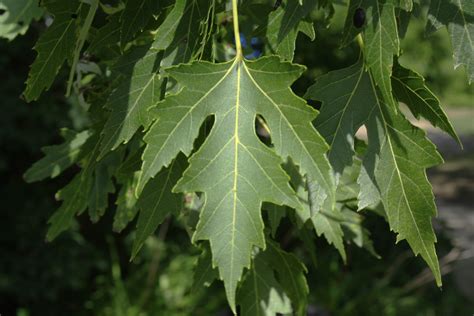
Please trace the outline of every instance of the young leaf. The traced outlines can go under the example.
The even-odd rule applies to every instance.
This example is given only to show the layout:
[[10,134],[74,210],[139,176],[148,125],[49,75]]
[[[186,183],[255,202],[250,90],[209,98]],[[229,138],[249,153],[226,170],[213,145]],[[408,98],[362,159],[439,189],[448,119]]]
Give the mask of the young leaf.
[[200,55],[202,55],[206,39],[210,35],[203,30],[203,26],[208,24],[208,13],[215,4],[214,1],[177,0],[173,8],[156,32],[155,39],[152,48],[165,51],[162,66],[170,66],[191,61]]
[[[63,64],[67,60],[72,61],[78,36],[79,24],[79,20],[81,20],[81,8],[84,5],[77,0],[64,1],[60,0],[44,0],[44,4],[47,9],[54,17],[54,22],[39,39],[35,46],[35,50],[39,53],[31,67],[24,94],[26,101],[32,101],[38,99],[42,92],[50,87]],[[72,19],[71,15],[80,16],[76,19]]]
[[344,219],[342,223],[342,226],[344,230],[345,239],[352,241],[354,244],[360,248],[364,248],[375,257],[379,259],[381,258],[375,250],[373,244],[372,240],[370,238],[370,232],[362,225],[363,217],[356,212],[350,210],[346,208],[344,208],[341,213]]
[[[200,149],[190,158],[190,165],[174,190],[178,192],[204,192],[206,199],[194,237],[194,241],[204,239],[210,240],[214,260],[224,281],[230,305],[235,308],[235,290],[243,268],[249,266],[252,246],[264,247],[263,226],[260,211],[263,201],[300,208],[295,196],[288,184],[288,177],[280,166],[282,160],[289,156],[299,165],[303,174],[309,174],[319,183],[330,200],[334,202],[334,184],[325,154],[328,147],[310,124],[316,113],[290,91],[290,85],[301,74],[302,68],[288,63],[281,63],[277,56],[250,62],[238,59],[222,64],[213,64],[202,62],[172,68],[168,71],[184,88],[179,94],[169,97],[159,104],[154,113],[158,119],[145,137],[147,146],[143,156],[143,166],[138,192],[142,190],[145,183],[172,160],[180,151],[189,156],[201,125],[208,116],[215,115],[215,122],[210,134]],[[254,126],[257,113],[261,114],[268,123],[277,155],[257,139]]]
[[270,223],[272,237],[275,237],[278,227],[281,221],[286,215],[286,207],[273,204],[263,204],[263,209],[267,211],[268,218]]
[[470,83],[474,80],[474,2],[471,0],[431,0],[428,16],[427,34],[429,34],[443,26],[446,26],[451,38],[454,53],[455,69],[460,65],[465,65]]
[[407,105],[415,117],[419,118],[422,116],[431,122],[433,126],[438,127],[447,133],[460,144],[460,140],[445,113],[441,107],[438,99],[429,89],[425,84],[423,77],[414,71],[407,69],[396,63],[394,69],[392,77],[392,84],[396,98]]

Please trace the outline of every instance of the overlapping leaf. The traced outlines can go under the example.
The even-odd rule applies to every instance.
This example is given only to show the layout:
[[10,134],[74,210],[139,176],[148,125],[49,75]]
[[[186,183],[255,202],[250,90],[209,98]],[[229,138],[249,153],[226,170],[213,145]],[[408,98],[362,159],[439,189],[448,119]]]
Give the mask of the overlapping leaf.
[[394,69],[392,80],[392,84],[396,98],[400,101],[405,103],[410,109],[413,114],[418,118],[423,117],[430,121],[433,126],[437,126],[451,136],[460,143],[459,138],[442,108],[438,99],[429,89],[425,84],[424,79],[422,76],[412,70],[407,69],[396,63]]
[[111,94],[107,102],[106,107],[112,110],[102,132],[101,149],[101,158],[111,150],[116,149],[122,142],[128,142],[140,127],[148,127],[150,122],[147,109],[160,100],[162,80],[158,71],[160,64],[162,55],[159,51],[151,49],[149,46],[143,46],[135,49],[121,59],[114,67],[126,77],[115,90]]
[[266,34],[272,53],[275,53],[287,60],[293,60],[296,38],[299,32],[303,32],[313,40],[315,36],[312,22],[305,21],[304,19],[316,6],[316,1],[312,0],[305,1],[303,4],[290,0],[285,2],[276,10],[268,15],[268,24],[266,28]]
[[172,189],[180,177],[185,166],[185,161],[180,157],[172,163],[169,168],[163,170],[153,179],[149,182],[140,196],[137,205],[140,210],[137,225],[137,233],[134,241],[132,253],[132,258],[137,254],[145,241],[156,229],[168,215],[176,214],[181,209],[183,202],[183,198],[181,194],[172,193]]
[[262,255],[257,255],[253,260],[251,269],[246,274],[238,293],[238,300],[241,306],[240,314],[244,316],[274,316],[278,314],[288,314],[292,312],[290,300],[275,277],[275,273],[269,264]]
[[[359,66],[354,66],[349,68],[331,73],[321,78],[313,89],[316,94],[311,94],[312,98],[324,100],[321,116],[332,117],[325,112],[336,113],[343,113],[347,117],[356,116],[351,112],[362,111],[368,114],[366,122],[360,121],[349,130],[341,131],[344,138],[353,139],[355,131],[363,124],[367,126],[369,146],[364,158],[360,181],[361,185],[361,192],[359,198],[359,205],[371,205],[378,196],[381,200],[386,211],[391,229],[398,233],[398,240],[406,239],[416,254],[420,254],[428,264],[440,285],[440,273],[434,245],[436,240],[431,223],[431,219],[436,213],[431,187],[426,177],[425,169],[440,163],[442,160],[434,146],[425,136],[424,132],[413,126],[405,119],[401,113],[396,113],[394,109],[384,101],[372,77]],[[359,103],[357,108],[349,106],[348,102],[330,102],[344,96],[352,95],[356,89],[362,89],[365,100]],[[351,154],[350,147],[345,145],[330,148],[337,153],[340,149],[340,154],[349,159]],[[332,133],[326,130],[326,135],[336,134],[342,126],[334,124]],[[358,84],[354,85],[353,78],[357,78]],[[330,86],[334,81],[341,84]]]
[[451,38],[454,54],[455,67],[461,65],[465,65],[468,76],[470,82],[474,80],[474,2],[470,0],[431,0],[428,15],[428,21],[427,32],[428,34],[438,29],[443,26],[447,27]]
[[157,13],[159,8],[158,5],[160,1],[154,0],[128,0],[122,13],[120,20],[120,32],[121,46],[123,47],[130,41],[131,41],[138,32],[143,31],[144,28],[153,16],[153,14]]
[[395,7],[399,5],[398,0],[351,0],[345,26],[346,37],[343,41],[347,44],[360,30],[353,25],[353,16],[356,10],[360,8],[363,9],[366,15],[366,21],[362,30],[363,47],[365,63],[372,75],[375,83],[379,88],[385,101],[395,109],[396,105],[392,92],[390,77],[392,72],[393,60],[394,55],[398,55],[400,47],[395,11]]
[[27,182],[34,182],[42,180],[48,177],[55,178],[65,170],[76,162],[80,156],[81,149],[91,134],[88,130],[80,133],[76,133],[68,130],[64,131],[66,140],[63,144],[45,147],[43,150],[45,157],[33,164],[25,173],[24,177]]
[[[307,98],[322,101],[324,105],[323,110],[314,122],[315,126],[319,132],[326,140],[330,145],[330,149],[328,157],[335,172],[339,175],[343,173],[344,168],[352,164],[354,152],[354,140],[353,136],[373,110],[374,103],[367,99],[367,91],[370,91],[370,82],[365,74],[361,63],[357,63],[351,67],[331,72],[317,79],[316,83],[309,88],[305,96]],[[334,91],[338,91],[337,95]]]
[[[236,59],[224,64],[196,63],[173,68],[168,71],[184,88],[179,94],[167,98],[153,112],[158,119],[145,137],[147,144],[143,157],[143,166],[138,192],[142,190],[145,183],[171,161],[180,151],[189,156],[201,125],[212,114],[215,118],[214,126],[202,147],[190,158],[190,165],[174,190],[182,192],[205,192],[205,202],[193,240],[205,239],[210,240],[214,260],[224,281],[230,305],[235,308],[234,296],[237,283],[244,267],[249,267],[252,246],[264,247],[263,226],[260,210],[263,201],[299,208],[299,204],[288,183],[288,177],[280,166],[283,158],[291,157],[300,167],[302,173],[311,175],[323,188],[322,195],[327,196],[330,201],[334,201],[334,186],[329,165],[325,157],[327,146],[310,124],[316,113],[292,93],[288,86],[301,74],[302,68],[286,63],[281,63],[277,57],[271,57],[249,62]],[[257,139],[254,126],[257,113],[261,114],[268,123],[277,155]]]

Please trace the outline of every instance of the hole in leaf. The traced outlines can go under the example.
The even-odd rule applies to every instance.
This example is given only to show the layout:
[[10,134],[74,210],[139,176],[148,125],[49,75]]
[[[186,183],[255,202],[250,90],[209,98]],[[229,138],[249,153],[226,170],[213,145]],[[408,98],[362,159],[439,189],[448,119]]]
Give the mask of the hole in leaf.
[[20,27],[24,26],[24,22],[23,21],[19,21],[18,24]]
[[6,14],[6,10],[4,9],[0,9],[0,16],[4,14],[5,12]]
[[76,19],[78,16],[78,14],[74,13],[72,13],[71,16],[72,19]]
[[258,115],[257,116],[255,120],[255,127],[256,133],[261,142],[268,146],[270,146],[272,142],[271,143],[271,138],[270,131],[266,122],[262,116]]

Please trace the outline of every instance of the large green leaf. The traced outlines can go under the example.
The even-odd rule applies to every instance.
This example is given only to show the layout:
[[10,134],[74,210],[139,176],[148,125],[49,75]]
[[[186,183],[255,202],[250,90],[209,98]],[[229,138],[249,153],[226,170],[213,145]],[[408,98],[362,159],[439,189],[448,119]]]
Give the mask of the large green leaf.
[[[235,289],[244,267],[249,267],[252,246],[264,247],[263,226],[260,209],[263,201],[295,208],[301,207],[288,183],[288,177],[280,166],[282,159],[289,157],[300,166],[301,173],[309,175],[322,186],[323,196],[334,202],[334,185],[329,164],[325,156],[328,147],[310,123],[317,113],[291,92],[290,85],[302,73],[302,68],[288,63],[282,63],[276,56],[251,62],[238,59],[222,64],[199,62],[172,68],[168,72],[184,87],[181,92],[165,99],[152,113],[158,118],[145,137],[147,147],[144,153],[142,173],[138,189],[140,193],[146,182],[171,162],[180,151],[189,156],[193,149],[193,143],[198,135],[199,128],[207,117],[215,116],[215,123],[203,146],[190,158],[190,165],[174,189],[178,192],[205,192],[205,202],[194,237],[195,241],[203,239],[210,240],[214,260],[225,283],[227,295],[231,307],[235,308]],[[275,151],[268,148],[258,139],[255,130],[255,120],[258,113],[264,117],[270,129]]]
[[471,83],[474,79],[474,2],[471,0],[431,0],[428,16],[428,21],[427,32],[430,33],[438,29],[444,25],[448,30],[451,38],[454,54],[455,67],[461,65],[465,66]]

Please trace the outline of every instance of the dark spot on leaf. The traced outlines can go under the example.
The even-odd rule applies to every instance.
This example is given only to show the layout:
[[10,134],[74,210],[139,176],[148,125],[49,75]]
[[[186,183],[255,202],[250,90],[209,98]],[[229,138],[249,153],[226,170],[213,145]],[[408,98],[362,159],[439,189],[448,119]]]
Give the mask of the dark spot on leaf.
[[7,10],[1,9],[0,10],[0,16],[4,14],[6,11]]
[[74,13],[72,15],[71,13],[71,18],[74,19],[76,19],[78,16],[78,14]]
[[20,27],[24,26],[24,22],[23,21],[19,21],[18,24]]
[[362,8],[357,8],[354,13],[353,20],[353,24],[356,28],[360,28],[364,25],[366,18],[365,10]]

